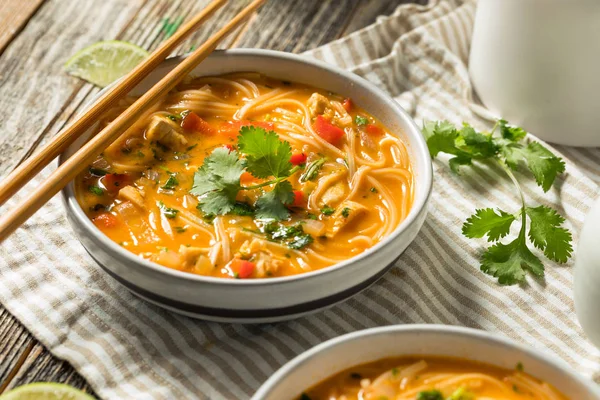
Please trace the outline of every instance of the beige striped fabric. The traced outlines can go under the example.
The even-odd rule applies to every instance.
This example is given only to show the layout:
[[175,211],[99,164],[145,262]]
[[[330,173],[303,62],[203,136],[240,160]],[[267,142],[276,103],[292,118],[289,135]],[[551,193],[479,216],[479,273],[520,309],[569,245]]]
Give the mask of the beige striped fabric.
[[[435,181],[429,215],[420,234],[392,270],[377,283],[355,297],[328,310],[290,322],[253,326],[231,325],[197,321],[162,310],[136,298],[100,270],[83,249],[68,226],[58,197],[51,201],[1,247],[0,301],[55,355],[72,363],[103,399],[247,399],[279,367],[299,353],[335,336],[361,329],[391,324],[438,323],[474,327],[502,334],[565,360],[575,369],[600,381],[600,353],[586,338],[577,322],[572,301],[572,262],[564,266],[548,263],[545,281],[532,280],[521,286],[502,287],[478,270],[478,258],[485,242],[463,239],[459,227],[475,208],[490,207],[517,210],[517,198],[500,170],[483,168],[469,169],[460,178],[450,173],[445,160],[434,161]],[[475,4],[469,1],[441,0],[429,6],[403,5],[390,17],[381,17],[374,25],[307,54],[348,69],[368,79],[392,95],[419,123],[424,119],[447,119],[456,123],[468,121],[481,128],[490,126],[470,111],[471,91],[466,66]],[[600,184],[600,150],[553,147],[567,161],[567,172],[554,190],[545,195],[531,182],[523,188],[530,202],[559,206],[576,237]]]

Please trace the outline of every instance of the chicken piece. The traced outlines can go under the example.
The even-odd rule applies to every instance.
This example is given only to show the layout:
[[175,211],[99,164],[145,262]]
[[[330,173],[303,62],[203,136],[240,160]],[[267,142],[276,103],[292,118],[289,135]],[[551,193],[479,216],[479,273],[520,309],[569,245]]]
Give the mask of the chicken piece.
[[333,221],[333,225],[326,234],[327,237],[331,238],[335,236],[341,229],[348,225],[360,215],[368,210],[366,207],[358,203],[349,200],[343,202],[337,209],[332,217]]
[[326,190],[321,199],[322,206],[328,205],[333,207],[344,199],[346,195],[346,186],[343,182],[338,182]]
[[145,192],[132,186],[125,186],[119,190],[118,194],[118,198],[129,201],[137,206],[142,209],[145,209]]
[[318,115],[323,115],[329,119],[333,118],[334,114],[334,111],[329,100],[324,96],[316,92],[311,95],[307,102],[307,105],[309,109],[311,117],[315,117]]
[[256,253],[260,251],[267,251],[267,245],[266,241],[258,238],[253,238],[251,241],[247,240],[241,245],[239,251],[241,255],[247,258]]
[[194,265],[197,261],[200,256],[208,254],[208,250],[203,248],[197,247],[189,247],[182,244],[179,249],[179,254],[181,255],[183,263],[188,266]]
[[178,124],[163,116],[154,116],[151,120],[145,133],[145,139],[152,141],[156,141],[163,145],[173,149],[177,149],[186,146],[188,142],[186,138],[181,133],[181,129]]
[[327,97],[315,92],[310,97],[307,102],[311,117],[313,118],[321,114],[333,124],[339,127],[344,128],[351,126],[352,122],[352,118],[339,102],[332,103]]
[[252,260],[256,265],[255,273],[257,278],[262,278],[274,275],[278,271],[280,267],[284,265],[287,261],[274,256],[272,254],[265,252],[258,252]]
[[285,264],[287,260],[282,259],[273,255],[267,248],[267,242],[261,239],[253,238],[254,239],[245,241],[240,248],[239,253],[239,258],[248,259],[256,264],[256,277],[261,278],[275,274],[281,266]]

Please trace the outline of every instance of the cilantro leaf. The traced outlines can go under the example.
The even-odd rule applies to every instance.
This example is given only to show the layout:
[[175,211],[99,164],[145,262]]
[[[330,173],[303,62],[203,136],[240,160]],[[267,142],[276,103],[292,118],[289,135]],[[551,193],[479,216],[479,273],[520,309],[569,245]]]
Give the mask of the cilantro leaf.
[[424,125],[423,130],[431,156],[433,159],[441,152],[457,155],[461,153],[459,149],[456,147],[455,140],[458,136],[458,132],[452,124],[446,121],[437,122],[427,121]]
[[461,173],[460,172],[459,167],[461,166],[472,165],[472,159],[469,157],[461,156],[457,156],[452,158],[449,160],[449,165],[451,169],[451,171],[457,174]]
[[286,206],[293,203],[294,199],[293,189],[291,183],[286,180],[276,184],[272,190],[259,197],[256,203],[257,208],[256,215],[257,219],[274,220],[283,220],[288,218],[290,213]]
[[199,197],[199,202],[198,208],[208,215],[217,215],[226,214],[233,210],[236,202],[236,196],[240,189],[240,177],[244,170],[244,164],[238,157],[237,152],[229,150],[225,148],[217,148],[204,160],[204,164],[198,169],[194,175],[194,182],[190,193]]
[[502,137],[511,141],[515,142],[519,141],[526,137],[527,132],[521,128],[516,126],[509,126],[507,120],[499,119],[498,123]]
[[525,146],[518,144],[512,144],[504,146],[501,151],[507,163],[512,169],[516,169],[521,161],[525,163],[534,176],[537,184],[546,192],[550,189],[557,175],[565,171],[565,164],[562,159],[556,156],[538,142],[533,142]]
[[311,162],[306,166],[305,171],[301,175],[299,179],[300,182],[305,182],[313,180],[317,177],[319,172],[326,160],[325,158],[320,158]]
[[543,276],[544,272],[544,267],[540,260],[529,250],[525,242],[524,231],[522,231],[520,235],[513,241],[506,245],[501,243],[498,243],[488,248],[482,257],[481,271],[498,278],[499,284],[513,284],[523,282],[526,275],[526,271],[530,271],[537,276]]
[[561,227],[562,223],[566,220],[553,209],[542,205],[534,208],[528,207],[526,212],[531,221],[530,225],[529,236],[530,240],[537,248],[541,249],[548,258],[561,263],[566,262],[571,255],[573,249],[571,244],[572,238],[571,233],[566,229]]
[[242,216],[254,216],[255,211],[253,207],[250,205],[246,203],[240,202],[236,202],[231,212],[230,213],[235,215]]
[[492,208],[487,208],[485,209],[477,209],[475,214],[467,219],[462,228],[462,233],[469,238],[480,238],[486,235],[489,242],[496,241],[505,236],[509,233],[510,227],[515,219],[515,216],[507,213],[501,210],[498,210],[499,214]]
[[161,201],[160,200],[157,204],[162,214],[167,218],[172,219],[176,218],[177,214],[178,214],[179,210],[172,208],[168,207]]
[[492,157],[497,153],[498,147],[492,139],[492,136],[476,132],[474,128],[467,124],[463,124],[463,128],[459,132],[456,142],[457,146],[465,152],[470,154],[471,157],[480,159]]
[[276,178],[289,176],[292,165],[290,161],[291,153],[291,147],[289,143],[285,141],[281,141],[276,133],[272,131],[267,132],[262,128],[251,126],[246,126],[241,128],[238,140],[238,146],[240,150],[246,157],[246,169],[253,175],[258,178],[267,178],[272,176]]
[[423,391],[419,392],[416,397],[416,400],[444,400],[444,398],[442,394],[439,390],[431,389],[433,390]]
[[369,123],[369,120],[366,118],[359,115],[356,115],[355,120],[356,121],[354,121],[357,126],[361,126],[366,125]]
[[170,190],[174,189],[179,183],[178,179],[176,178],[175,174],[171,174],[165,183],[161,188],[163,189]]

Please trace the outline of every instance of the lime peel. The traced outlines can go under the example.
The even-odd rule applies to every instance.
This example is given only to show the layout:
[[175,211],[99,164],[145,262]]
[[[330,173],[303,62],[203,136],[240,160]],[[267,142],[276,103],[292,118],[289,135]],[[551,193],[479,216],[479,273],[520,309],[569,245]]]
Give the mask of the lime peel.
[[0,395],[0,400],[95,400],[93,397],[71,386],[65,384],[46,382],[38,382],[21,386],[10,391]]
[[138,46],[128,42],[116,40],[111,40],[107,41],[102,41],[91,45],[79,51],[70,58],[65,64],[65,69],[70,75],[78,77],[101,87],[104,87],[128,73],[144,59],[150,54],[147,51]]

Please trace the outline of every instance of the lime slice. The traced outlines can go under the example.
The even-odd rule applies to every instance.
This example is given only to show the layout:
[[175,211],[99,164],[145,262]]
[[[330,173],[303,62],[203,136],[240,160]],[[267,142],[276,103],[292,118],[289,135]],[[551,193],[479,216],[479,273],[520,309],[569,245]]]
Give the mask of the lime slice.
[[25,385],[12,390],[0,396],[0,400],[95,400],[91,396],[66,384],[51,383],[40,382]]
[[65,65],[65,69],[69,74],[83,79],[99,86],[103,87],[111,83],[129,72],[145,58],[150,54],[147,51],[133,44],[122,41],[112,40],[99,42],[85,48],[79,51],[68,60]]

